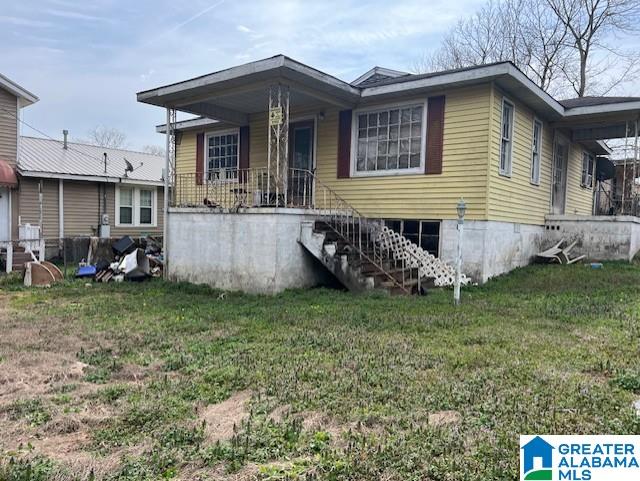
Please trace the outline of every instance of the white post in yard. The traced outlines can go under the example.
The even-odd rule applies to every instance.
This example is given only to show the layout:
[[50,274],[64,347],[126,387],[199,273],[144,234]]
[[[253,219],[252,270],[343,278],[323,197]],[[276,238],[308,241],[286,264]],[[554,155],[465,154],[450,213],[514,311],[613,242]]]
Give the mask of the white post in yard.
[[6,272],[7,274],[12,272],[13,260],[13,236],[12,201],[12,193],[10,189],[8,189],[8,217],[7,221],[8,241],[6,252]]
[[170,164],[171,120],[171,110],[168,106],[166,109],[166,134],[165,157],[164,180],[164,193],[163,206],[164,210],[163,225],[163,248],[162,250],[164,263],[163,270],[163,277],[167,280],[168,272],[168,225],[169,217],[168,213],[169,201],[169,191],[170,185],[169,181],[170,173]]
[[11,240],[10,240],[7,245],[6,266],[6,272],[7,274],[12,272],[13,262],[13,244]]
[[464,217],[466,209],[466,205],[463,198],[461,198],[457,205],[457,211],[458,219],[457,228],[458,232],[457,241],[456,267],[454,287],[454,303],[457,307],[460,303],[461,271],[462,267],[462,243],[463,237]]

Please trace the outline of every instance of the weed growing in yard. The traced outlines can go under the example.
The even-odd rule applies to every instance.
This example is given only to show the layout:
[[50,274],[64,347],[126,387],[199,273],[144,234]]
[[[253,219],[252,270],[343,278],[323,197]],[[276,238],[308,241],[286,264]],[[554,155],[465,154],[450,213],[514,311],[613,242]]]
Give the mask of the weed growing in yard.
[[[155,281],[137,285],[111,284],[85,288],[83,283],[67,282],[47,290],[24,290],[17,286],[1,287],[10,300],[16,326],[35,325],[53,317],[66,330],[83,335],[70,354],[87,365],[82,378],[52,386],[34,405],[26,398],[12,408],[11,418],[43,436],[45,424],[55,421],[67,407],[79,410],[78,419],[92,409],[108,408],[108,415],[78,428],[87,434],[82,454],[118,460],[117,466],[102,478],[116,480],[189,477],[191,473],[220,477],[250,474],[262,480],[298,479],[349,480],[512,480],[518,476],[518,434],[640,434],[640,421],[631,405],[640,395],[640,377],[637,370],[640,335],[640,266],[612,263],[597,271],[581,266],[537,266],[521,269],[481,287],[463,289],[462,306],[453,308],[450,290],[434,291],[422,298],[391,298],[377,295],[359,296],[323,289],[292,291],[270,297],[228,293],[223,297],[207,287]],[[215,427],[215,418],[203,423],[204,413],[244,392],[242,406],[230,406],[236,428]]]
[[28,399],[15,401],[4,409],[11,419],[18,420],[22,419],[30,425],[35,427],[43,425],[51,419],[51,415],[43,405],[42,401],[38,399]]

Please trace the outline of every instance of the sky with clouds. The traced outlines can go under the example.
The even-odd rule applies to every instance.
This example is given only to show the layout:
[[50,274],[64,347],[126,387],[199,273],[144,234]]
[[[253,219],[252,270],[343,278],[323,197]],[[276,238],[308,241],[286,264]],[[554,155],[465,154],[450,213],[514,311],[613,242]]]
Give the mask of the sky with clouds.
[[[65,127],[70,130],[72,138],[82,138],[93,127],[101,124],[127,132],[129,148],[139,149],[146,144],[163,145],[163,140],[153,127],[164,120],[163,109],[136,103],[136,92],[281,53],[348,81],[352,80],[375,65],[406,71],[414,61],[437,47],[443,34],[457,19],[474,11],[485,0],[346,0],[342,1],[246,0],[192,0],[180,2],[161,0],[30,0],[6,1],[0,11],[1,72],[38,96],[38,103],[23,110],[24,120],[56,138]],[[38,135],[24,126],[23,135]]]

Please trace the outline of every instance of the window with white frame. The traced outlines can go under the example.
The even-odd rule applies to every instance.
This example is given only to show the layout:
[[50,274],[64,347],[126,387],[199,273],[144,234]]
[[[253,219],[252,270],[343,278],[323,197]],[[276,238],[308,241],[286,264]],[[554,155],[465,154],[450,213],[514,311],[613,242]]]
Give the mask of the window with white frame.
[[206,169],[209,180],[219,180],[235,179],[237,174],[239,155],[239,130],[216,133],[207,134]]
[[357,113],[355,121],[355,149],[356,153],[354,169],[355,173],[372,173],[408,172],[417,171],[421,168],[423,156],[423,125],[424,105],[412,105],[372,111]]
[[531,183],[538,185],[540,182],[541,149],[543,125],[541,121],[537,119],[534,119],[533,126],[532,152],[531,165]]
[[146,189],[139,189],[139,223],[142,225],[149,225],[153,224],[153,191]]
[[595,163],[595,156],[588,152],[584,152],[583,155],[582,171],[581,184],[584,187],[592,187],[593,183],[593,174]]
[[116,196],[116,225],[123,226],[129,226],[152,227],[156,226],[157,221],[156,196],[156,190],[148,187],[118,186]]
[[134,188],[125,188],[121,187],[119,190],[119,224],[126,225],[133,225],[133,215],[134,209],[133,198]]
[[513,133],[514,113],[515,109],[513,104],[505,99],[503,102],[502,112],[501,133],[500,166],[500,173],[504,175],[510,176],[512,171],[512,159]]

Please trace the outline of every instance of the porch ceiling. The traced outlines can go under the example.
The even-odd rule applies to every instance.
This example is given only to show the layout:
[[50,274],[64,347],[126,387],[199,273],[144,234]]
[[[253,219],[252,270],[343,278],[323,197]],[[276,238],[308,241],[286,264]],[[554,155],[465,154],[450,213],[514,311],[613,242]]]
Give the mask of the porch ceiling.
[[156,89],[138,93],[138,101],[165,107],[172,107],[178,110],[240,125],[247,123],[249,114],[266,111],[268,107],[268,90],[270,85],[281,83],[290,86],[290,102],[292,106],[309,107],[324,103],[341,106],[352,106],[359,100],[359,90],[338,79],[283,56],[279,56],[251,63]]
[[580,142],[623,138],[627,137],[635,137],[635,121],[640,121],[640,99],[630,99],[626,101],[610,102],[604,101],[600,104],[569,108],[565,109],[565,115],[561,120],[554,122],[552,126],[571,131],[573,140]]

